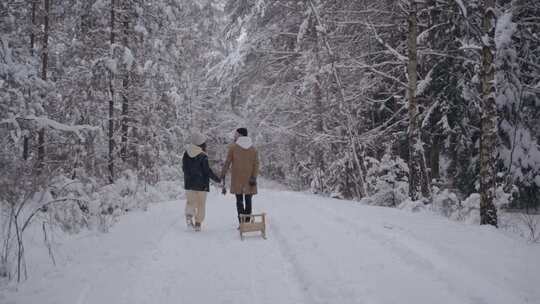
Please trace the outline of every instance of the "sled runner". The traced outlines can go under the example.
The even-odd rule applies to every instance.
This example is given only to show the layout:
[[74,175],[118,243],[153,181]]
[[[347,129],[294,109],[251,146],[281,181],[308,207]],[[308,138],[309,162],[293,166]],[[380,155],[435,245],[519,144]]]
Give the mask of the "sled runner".
[[[243,233],[260,231],[262,233],[262,237],[266,240],[266,213],[258,214],[247,215],[241,214],[240,217],[241,221],[239,231],[241,239],[242,241],[244,238]],[[245,221],[244,219],[249,219],[249,221]],[[258,222],[257,219],[261,219]]]

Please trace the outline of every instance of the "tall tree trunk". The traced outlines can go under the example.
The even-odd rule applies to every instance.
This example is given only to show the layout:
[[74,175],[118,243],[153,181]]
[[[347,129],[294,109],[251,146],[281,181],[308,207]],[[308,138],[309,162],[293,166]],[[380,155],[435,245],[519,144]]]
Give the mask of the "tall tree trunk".
[[34,55],[35,39],[36,16],[37,4],[37,0],[32,0],[31,5],[31,22],[30,41],[30,55],[32,56]]
[[49,28],[49,22],[50,4],[49,0],[44,0],[44,35],[43,40],[42,63],[42,73],[41,78],[45,81],[47,81],[48,59],[48,50]]
[[[315,105],[315,113],[316,119],[314,127],[316,133],[319,135],[323,134],[324,130],[323,114],[324,116],[322,89],[321,87],[322,83],[322,79],[320,72],[322,65],[319,42],[319,34],[317,30],[317,23],[315,13],[312,12],[310,29],[312,36],[317,70],[315,74],[315,80],[313,84],[313,93]],[[323,150],[320,143],[317,143],[315,150],[316,176],[321,192],[324,192],[324,187],[322,177],[324,170],[324,159]]]
[[[109,182],[112,183],[114,182],[114,149],[115,145],[114,138],[114,72],[110,70],[109,88],[110,92],[109,108],[108,127],[108,139],[109,143],[108,156]],[[115,0],[111,0],[110,21],[110,35],[111,53],[111,57],[114,57],[114,51],[115,35],[114,31],[115,17]]]
[[410,0],[410,9],[408,17],[408,85],[409,116],[408,139],[409,161],[409,195],[412,200],[417,200],[421,197],[430,197],[430,179],[428,173],[427,163],[424,151],[422,139],[420,135],[420,130],[418,124],[418,103],[416,94],[417,88],[417,68],[418,64],[417,57],[417,35],[418,31],[417,14],[417,0]]
[[408,17],[408,83],[409,119],[408,134],[409,156],[409,192],[412,200],[416,200],[420,199],[421,187],[420,165],[418,161],[419,148],[420,139],[418,129],[417,117],[418,113],[418,108],[416,96],[417,80],[417,6],[415,0],[410,0],[410,9]]
[[493,201],[495,193],[495,152],[497,128],[497,112],[495,98],[495,93],[494,78],[495,68],[493,62],[494,56],[493,47],[493,43],[495,27],[495,13],[494,15],[495,4],[495,0],[484,0],[483,25],[482,69],[481,82],[482,86],[481,123],[480,150],[480,210],[481,224],[485,224],[497,226],[497,211],[494,205]]
[[124,94],[123,92],[122,107],[122,115],[121,126],[122,136],[121,140],[122,142],[121,153],[122,161],[127,161],[128,155],[127,151],[128,141],[128,107],[129,105],[127,96],[126,96],[128,88],[128,76],[126,75],[123,80],[123,88]]
[[[41,77],[43,81],[47,82],[48,60],[48,50],[49,28],[49,24],[50,0],[44,0],[44,31],[42,51],[42,62]],[[38,174],[41,174],[44,166],[45,158],[45,128],[42,127],[38,132]]]
[[[122,83],[123,87],[122,111],[121,128],[122,135],[121,142],[121,153],[122,161],[125,163],[128,157],[127,153],[128,139],[128,114],[129,106],[127,94],[128,90],[129,80],[129,71],[127,65],[126,68]],[[128,39],[129,19],[128,8],[126,4],[124,7],[124,22],[123,24],[124,28],[124,32],[123,37],[124,47],[128,48]]]
[[[36,14],[37,4],[37,0],[32,0],[31,5],[31,17],[30,40],[30,56],[32,57],[34,56],[35,40]],[[23,160],[27,160],[29,156],[29,134],[25,134],[23,138]],[[28,91],[29,95],[28,98],[31,99],[31,89],[30,87]],[[28,108],[28,103],[26,103],[26,107]]]

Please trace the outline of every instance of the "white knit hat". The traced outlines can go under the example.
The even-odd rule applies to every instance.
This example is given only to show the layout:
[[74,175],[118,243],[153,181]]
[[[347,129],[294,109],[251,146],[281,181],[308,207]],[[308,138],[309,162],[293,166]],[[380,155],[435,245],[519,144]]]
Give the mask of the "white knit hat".
[[191,135],[191,144],[198,146],[199,146],[205,143],[206,141],[206,137],[202,134],[198,132],[193,132]]

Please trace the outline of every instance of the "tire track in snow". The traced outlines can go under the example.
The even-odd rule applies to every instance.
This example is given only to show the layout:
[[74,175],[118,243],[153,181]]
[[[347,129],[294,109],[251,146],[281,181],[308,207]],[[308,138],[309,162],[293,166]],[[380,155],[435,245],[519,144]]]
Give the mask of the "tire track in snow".
[[76,303],[79,304],[84,304],[89,291],[91,290],[91,286],[92,285],[88,284],[84,286],[80,293]]
[[[174,231],[174,227],[178,225],[177,217],[173,216],[172,219],[169,219],[167,224],[161,229],[156,238],[151,240],[150,242],[146,242],[140,252],[135,256],[124,262],[129,265],[128,266],[123,284],[125,288],[118,295],[119,299],[113,302],[120,303],[125,303],[126,299],[128,299],[132,291],[129,287],[134,285],[139,279],[140,271],[147,261],[151,260],[152,258],[159,249],[165,237]],[[93,289],[92,286],[88,289]],[[90,292],[86,292],[87,295]],[[179,202],[174,202],[175,204]]]
[[283,258],[287,263],[288,272],[293,280],[297,283],[298,289],[303,296],[305,304],[318,303],[314,298],[310,292],[310,288],[306,274],[296,257],[293,253],[293,251],[286,238],[281,231],[279,227],[280,227],[279,220],[273,220],[274,224],[271,229],[272,237],[273,235],[279,250]]
[[[264,304],[281,303],[286,304],[309,303],[302,300],[302,293],[294,287],[296,283],[288,274],[284,266],[287,262],[280,253],[275,240],[264,241],[258,237],[241,241],[234,227],[234,220],[224,214],[235,215],[234,206],[226,203],[220,197],[212,196],[209,201],[209,211],[205,228],[199,233],[188,231],[181,232],[179,228],[174,228],[165,234],[162,241],[156,242],[154,250],[147,256],[151,257],[138,268],[137,278],[130,286],[134,292],[125,296],[122,303],[130,304],[155,302],[160,303],[188,303],[198,299],[200,303],[238,304],[251,303]],[[176,221],[178,227],[183,226],[184,221]],[[210,288],[203,290],[207,284]],[[161,282],[155,283],[155,278]],[[182,218],[178,215],[177,220]]]
[[[281,253],[289,265],[290,272],[299,286],[304,296],[304,303],[345,303],[349,304],[356,303],[376,303],[378,302],[367,294],[362,286],[353,285],[345,280],[347,275],[345,272],[351,268],[344,270],[336,260],[336,256],[327,253],[322,250],[324,248],[316,248],[307,256],[299,257],[298,244],[291,244],[300,239],[308,244],[317,246],[319,241],[317,235],[313,235],[313,231],[304,229],[298,221],[299,214],[306,214],[299,210],[292,210],[288,207],[283,209],[288,211],[283,213],[278,210],[272,218],[271,235],[276,239]],[[314,267],[327,266],[328,273],[324,277],[320,277],[312,271],[306,263],[305,259],[310,257],[313,263],[313,257],[316,259]],[[314,213],[309,216],[317,216],[317,222],[324,226],[324,221],[327,219],[319,213]],[[297,208],[301,206],[292,202],[290,196],[285,199],[278,199],[281,201],[289,201],[291,205],[288,206]],[[276,201],[276,196],[262,199],[264,205],[266,201],[272,205],[272,201]],[[284,223],[295,223],[292,228]],[[322,284],[323,281],[329,279],[328,284]],[[289,229],[288,233],[284,233],[282,229]],[[290,240],[296,236],[296,240]]]
[[[503,293],[503,289],[490,282],[489,278],[480,277],[476,274],[440,254],[435,253],[436,249],[429,244],[402,233],[397,233],[393,236],[388,235],[388,233],[378,232],[366,226],[361,226],[340,214],[333,209],[317,203],[314,207],[323,212],[331,213],[333,216],[333,221],[337,223],[343,223],[351,229],[360,232],[374,241],[387,248],[393,253],[397,253],[397,256],[409,265],[412,265],[426,275],[434,278],[440,282],[445,284],[452,293],[459,294],[463,298],[467,298],[470,303],[478,304],[497,303],[519,303],[525,300],[511,294]],[[414,248],[406,242],[398,239],[401,238],[407,238],[409,242],[415,242],[421,247],[428,248],[433,253],[431,257],[418,249]],[[487,299],[485,294],[478,293],[478,286],[483,286],[482,290],[487,290],[491,291],[487,296],[492,298]],[[457,274],[451,274],[447,271],[460,269],[461,273]],[[437,256],[437,261],[433,260],[435,255]],[[498,295],[491,295],[496,292]],[[445,267],[440,267],[441,263]],[[465,283],[467,280],[470,284]]]
[[[182,221],[181,213],[175,213],[169,221],[169,224],[161,231],[156,240],[150,243],[146,251],[137,256],[137,263],[130,270],[131,274],[128,283],[123,284],[127,286],[140,286],[145,284],[140,284],[141,280],[145,280],[147,278],[143,275],[150,265],[159,261],[159,256],[163,256],[163,248],[166,244],[167,237],[168,237],[173,233],[177,233],[181,230],[181,226],[185,224]],[[120,301],[117,303],[133,303],[133,291],[129,288],[125,288],[120,297]],[[167,290],[170,286],[165,285],[169,282],[165,281],[161,287],[161,291]],[[175,209],[181,210],[181,207],[175,207]],[[180,206],[181,202],[175,202]]]

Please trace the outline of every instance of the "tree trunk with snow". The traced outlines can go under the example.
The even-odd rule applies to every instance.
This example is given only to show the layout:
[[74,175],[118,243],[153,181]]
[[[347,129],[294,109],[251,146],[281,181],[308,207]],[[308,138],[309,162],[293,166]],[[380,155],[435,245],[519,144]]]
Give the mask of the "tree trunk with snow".
[[[316,16],[313,10],[310,21],[310,28],[313,46],[314,48],[316,69],[313,85],[313,94],[315,110],[315,115],[316,119],[314,127],[316,134],[320,136],[324,133],[324,125],[323,118],[324,111],[323,107],[322,78],[320,74],[323,63],[322,62],[320,46],[320,34],[318,33]],[[316,143],[314,154],[315,152],[315,165],[316,175],[313,177],[317,179],[321,193],[325,191],[322,176],[323,172],[325,171],[324,156],[323,150],[320,143]]]
[[[128,125],[129,101],[127,96],[128,92],[129,80],[129,66],[126,65],[122,82],[122,108],[121,131],[122,132],[121,139],[121,157],[123,162],[126,162],[128,155]],[[123,8],[124,12],[124,18],[123,27],[124,25],[123,42],[124,48],[128,48],[128,40],[129,18],[128,7],[125,3]]]
[[480,210],[481,224],[485,224],[497,226],[497,211],[493,202],[495,194],[495,168],[496,158],[495,151],[497,132],[497,111],[495,97],[494,74],[495,74],[493,44],[495,28],[495,13],[494,15],[495,4],[494,0],[484,0],[483,25],[482,70],[481,80],[482,90],[481,113],[480,161]]
[[[42,51],[41,73],[41,77],[43,81],[47,82],[48,58],[48,50],[49,28],[49,17],[50,5],[49,0],[44,0],[44,31]],[[42,172],[44,166],[45,158],[45,129],[43,126],[38,132],[38,175]]]
[[[108,160],[109,180],[110,184],[114,182],[114,148],[115,144],[114,139],[114,72],[110,70],[109,88],[110,94],[108,120]],[[110,21],[110,34],[111,56],[111,60],[114,56],[114,51],[115,35],[114,31],[115,17],[115,0],[111,0]]]
[[[34,56],[35,40],[36,14],[37,6],[37,0],[32,0],[31,3],[31,17],[30,40],[30,56],[32,57]],[[29,152],[30,148],[29,149],[30,141],[30,135],[28,134],[23,136],[23,160],[27,160],[29,156]],[[29,99],[31,99],[31,89],[29,89]],[[26,107],[28,108],[28,103],[26,103]]]
[[32,0],[31,3],[31,20],[30,39],[30,55],[32,56],[34,55],[35,39],[36,16],[37,4],[37,0]]
[[409,156],[409,193],[412,200],[419,200],[421,193],[421,180],[420,165],[418,159],[418,154],[422,152],[419,145],[420,143],[417,118],[418,112],[418,108],[416,96],[417,80],[417,26],[416,5],[415,0],[410,0],[410,9],[408,17],[408,85],[409,119],[408,134]]

